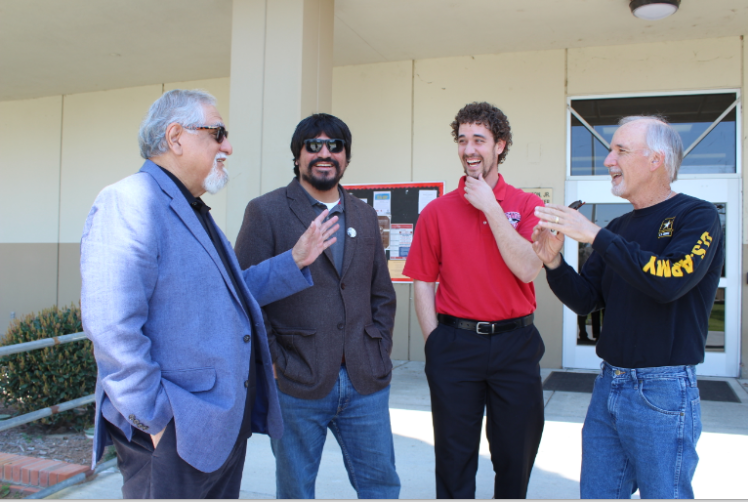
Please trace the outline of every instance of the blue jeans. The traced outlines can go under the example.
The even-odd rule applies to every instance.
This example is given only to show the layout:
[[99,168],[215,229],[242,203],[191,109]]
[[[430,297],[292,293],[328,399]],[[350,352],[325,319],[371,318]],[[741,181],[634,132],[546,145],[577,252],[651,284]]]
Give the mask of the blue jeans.
[[702,429],[699,393],[694,366],[675,366],[631,369],[615,367],[603,362],[601,374],[596,379],[582,434],[581,498],[631,498],[638,486],[642,498],[694,498],[691,482],[699,460],[695,448]]
[[390,387],[369,395],[361,395],[353,387],[343,365],[334,388],[326,397],[316,400],[299,399],[279,391],[279,397],[284,424],[284,435],[279,439],[271,439],[271,446],[276,459],[276,499],[296,499],[315,498],[315,484],[328,427],[332,432],[341,448],[349,479],[359,498],[398,498],[400,490],[400,481],[395,468],[394,446],[388,404]]

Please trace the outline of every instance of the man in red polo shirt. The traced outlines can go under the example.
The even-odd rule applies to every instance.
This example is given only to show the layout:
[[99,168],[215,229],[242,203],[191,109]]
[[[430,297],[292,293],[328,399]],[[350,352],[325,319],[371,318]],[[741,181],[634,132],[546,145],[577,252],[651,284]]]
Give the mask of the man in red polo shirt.
[[543,205],[539,198],[508,185],[497,170],[512,143],[510,126],[506,116],[496,107],[485,102],[468,104],[460,110],[451,126],[465,173],[458,188],[426,206],[419,218],[403,274],[414,279],[416,313],[425,338],[426,372],[430,388],[435,441],[437,498],[474,498],[481,428],[485,408],[487,417],[487,434],[495,476],[494,498],[525,498],[530,475],[544,426],[544,407],[539,362],[544,353],[544,344],[532,321],[536,305],[533,281],[543,265],[532,250],[530,236],[539,219],[534,216],[534,207]]

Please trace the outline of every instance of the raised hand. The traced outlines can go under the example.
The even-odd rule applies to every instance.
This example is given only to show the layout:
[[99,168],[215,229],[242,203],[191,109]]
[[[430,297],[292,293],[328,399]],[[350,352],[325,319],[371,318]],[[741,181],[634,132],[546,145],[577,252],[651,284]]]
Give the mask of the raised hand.
[[333,236],[339,228],[337,216],[331,217],[328,221],[324,221],[328,214],[328,210],[324,210],[318,217],[314,219],[308,228],[299,239],[293,248],[292,255],[300,270],[312,264],[323,251],[336,242],[337,238]]
[[537,225],[543,228],[557,231],[579,242],[586,243],[592,243],[597,235],[601,228],[593,223],[578,211],[562,205],[548,204],[544,207],[535,207],[535,215],[541,220]]
[[533,249],[542,262],[549,268],[554,269],[558,267],[561,263],[560,252],[563,247],[564,239],[564,235],[560,233],[555,235],[548,229],[544,228],[539,224],[534,227],[531,237]]

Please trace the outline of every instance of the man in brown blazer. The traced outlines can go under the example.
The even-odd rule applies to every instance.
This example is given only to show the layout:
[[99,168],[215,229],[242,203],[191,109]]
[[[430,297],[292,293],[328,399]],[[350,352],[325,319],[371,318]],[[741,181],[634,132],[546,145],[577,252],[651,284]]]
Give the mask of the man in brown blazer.
[[388,404],[392,365],[390,358],[396,299],[388,270],[375,210],[338,185],[351,158],[351,133],[346,124],[336,117],[321,112],[299,122],[291,142],[296,177],[286,186],[254,199],[248,204],[236,244],[236,253],[241,266],[245,268],[291,249],[316,216],[329,209],[328,218],[339,216],[336,240],[310,268],[314,283],[313,287],[264,307],[266,327],[275,370],[285,430],[281,439],[270,439],[276,459],[277,498],[314,498],[316,478],[328,427],[340,445],[350,481],[360,498],[398,498],[401,484],[396,471]]

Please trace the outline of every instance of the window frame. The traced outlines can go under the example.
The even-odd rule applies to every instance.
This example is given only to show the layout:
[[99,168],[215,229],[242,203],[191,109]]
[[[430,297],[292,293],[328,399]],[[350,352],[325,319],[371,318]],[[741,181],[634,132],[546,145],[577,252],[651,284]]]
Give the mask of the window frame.
[[[742,103],[741,88],[726,88],[722,89],[705,89],[682,91],[672,91],[625,93],[590,95],[579,95],[575,96],[567,95],[566,102],[566,181],[596,180],[605,175],[571,175],[571,151],[572,123],[571,102],[575,100],[596,100],[641,97],[663,97],[708,94],[735,94],[737,102],[735,109],[736,117],[735,131],[736,135],[735,141],[736,147],[736,173],[679,174],[677,179],[742,179]],[[684,145],[685,150],[691,145]]]

